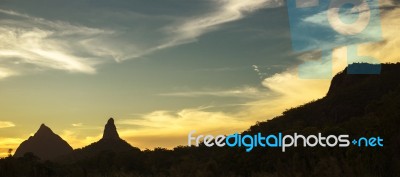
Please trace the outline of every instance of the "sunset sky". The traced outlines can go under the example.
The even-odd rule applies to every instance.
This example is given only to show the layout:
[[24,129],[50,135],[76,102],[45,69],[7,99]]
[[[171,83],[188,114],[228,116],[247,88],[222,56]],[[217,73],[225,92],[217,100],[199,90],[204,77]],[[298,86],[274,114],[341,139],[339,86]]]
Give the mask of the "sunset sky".
[[[204,134],[231,133],[244,130],[256,122],[270,119],[287,109],[323,97],[329,88],[330,79],[300,79],[297,74],[297,66],[305,61],[318,59],[317,51],[298,53],[292,51],[288,12],[284,0],[167,0],[158,2],[142,0],[129,1],[121,0],[88,0],[82,1],[48,0],[1,0],[0,8],[0,156],[6,155],[9,148],[16,149],[21,142],[33,134],[43,122],[75,148],[82,147],[100,139],[108,117],[114,117],[121,137],[140,149],[159,147],[171,148],[180,145],[185,145],[187,133],[192,129]],[[400,29],[400,10],[396,1],[380,0],[383,41],[375,43],[359,44],[359,55],[372,56],[382,62],[400,62],[400,37],[397,33]],[[333,75],[346,67],[346,47],[338,47],[333,52]],[[304,25],[319,25],[317,21],[304,21]]]

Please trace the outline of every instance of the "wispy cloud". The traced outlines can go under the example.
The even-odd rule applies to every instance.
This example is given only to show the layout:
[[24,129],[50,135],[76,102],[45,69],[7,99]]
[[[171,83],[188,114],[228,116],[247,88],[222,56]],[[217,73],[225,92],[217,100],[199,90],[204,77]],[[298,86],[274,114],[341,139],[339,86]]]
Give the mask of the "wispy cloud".
[[71,125],[74,127],[79,127],[83,126],[83,123],[75,123]]
[[63,139],[67,141],[74,149],[79,148],[85,147],[86,146],[101,139],[102,135],[103,134],[99,132],[97,135],[91,136],[82,136],[82,135],[79,131],[75,130],[64,130],[60,135]]
[[19,74],[15,71],[11,70],[7,68],[0,68],[0,80],[4,78],[5,78]]
[[7,121],[0,121],[0,128],[4,128],[15,127],[15,124],[13,122]]
[[[215,0],[206,3],[212,3],[215,9],[206,9],[204,15],[187,15],[187,17],[172,18],[173,16],[164,20],[161,26],[155,27],[164,30],[145,30],[138,33],[122,25],[127,25],[130,21],[135,19],[139,15],[137,14],[120,19],[127,24],[119,24],[123,26],[115,27],[106,25],[100,28],[95,28],[67,22],[41,18],[11,10],[0,9],[0,13],[5,17],[0,20],[0,66],[7,69],[0,70],[0,78],[4,78],[19,74],[23,74],[33,68],[41,70],[52,69],[92,74],[96,72],[98,65],[106,62],[113,58],[116,61],[121,61],[141,57],[160,50],[195,41],[199,37],[208,32],[219,28],[223,24],[241,19],[248,14],[263,8],[282,6],[283,2],[279,0],[253,0],[249,1],[235,0]],[[149,37],[144,40],[136,40],[142,38],[143,35],[148,36],[160,36],[156,38]],[[117,18],[121,18],[120,15],[113,13]],[[154,18],[160,18],[160,15],[155,15]],[[153,18],[152,16],[146,16],[146,18]],[[139,34],[143,32],[147,34]]]
[[234,131],[240,131],[249,126],[253,122],[246,119],[241,119],[235,115],[222,112],[210,112],[194,108],[192,109],[184,109],[176,112],[164,111],[155,111],[136,119],[128,119],[116,122],[120,125],[131,125],[138,126],[141,128],[131,129],[120,129],[120,135],[136,146],[143,148],[153,148],[161,145],[164,147],[171,148],[179,144],[187,144],[185,136],[186,138],[188,132],[194,129],[199,133],[208,134],[234,133]]
[[168,96],[187,97],[200,97],[204,96],[225,97],[233,97],[254,98],[259,98],[263,96],[265,96],[265,92],[264,92],[257,88],[253,87],[250,87],[246,86],[248,87],[237,88],[239,89],[219,90],[212,90],[192,91],[181,92],[165,93],[159,94],[159,95],[164,96]]
[[370,56],[375,58],[382,62],[400,62],[400,37],[398,34],[398,29],[400,29],[400,21],[397,19],[400,15],[400,8],[398,8],[387,12],[382,16],[382,33],[384,40],[378,43],[367,43],[359,46],[358,52],[360,56]]
[[139,54],[135,54],[126,58],[134,58],[153,53],[154,52],[160,50],[177,46],[184,44],[190,43],[196,41],[199,37],[208,32],[219,29],[222,25],[231,22],[239,20],[243,18],[247,15],[258,10],[265,8],[273,8],[282,6],[285,3],[281,0],[253,0],[249,1],[235,0],[214,0],[209,2],[215,4],[212,6],[219,7],[210,12],[204,13],[204,15],[190,16],[185,18],[181,18],[162,28],[162,32],[165,33],[165,38],[160,41],[158,45],[153,46],[146,49]]
[[183,44],[195,41],[200,36],[210,31],[217,29],[221,25],[230,22],[238,20],[244,18],[247,14],[263,8],[269,8],[278,7],[283,5],[283,1],[279,0],[252,0],[248,1],[238,0],[216,0],[212,1],[218,8],[214,11],[201,16],[190,17],[172,26],[165,28],[166,32],[171,34],[171,36],[166,43],[161,45],[157,46],[157,49],[161,49]]
[[253,70],[256,72],[260,79],[263,79],[267,74],[263,72],[262,73],[259,67],[260,66],[254,65],[252,65]]
[[31,16],[13,11],[0,9],[0,13],[6,18],[0,19],[0,65],[4,65],[0,72],[0,79],[14,75],[19,74],[19,70],[28,68],[32,65],[43,70],[50,69],[64,70],[71,72],[94,73],[96,72],[95,66],[100,63],[104,62],[101,50],[93,50],[90,44],[84,42],[95,38],[100,35],[107,35],[113,33],[110,31],[70,24],[65,22],[48,20]]

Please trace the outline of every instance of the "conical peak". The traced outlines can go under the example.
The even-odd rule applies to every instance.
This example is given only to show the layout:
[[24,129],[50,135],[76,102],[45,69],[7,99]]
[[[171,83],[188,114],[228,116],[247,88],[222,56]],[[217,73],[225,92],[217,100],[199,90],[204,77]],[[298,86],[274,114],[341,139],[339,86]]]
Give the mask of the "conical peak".
[[16,157],[22,157],[25,153],[30,152],[34,153],[38,157],[43,160],[50,160],[62,155],[68,154],[68,153],[72,152],[72,148],[69,144],[56,134],[48,127],[45,124],[41,124],[40,128],[37,131],[33,136],[29,137],[29,139],[24,141],[20,145],[17,149],[14,155]]
[[53,134],[53,131],[48,127],[44,124],[41,124],[40,128],[38,130],[35,134],[35,135],[44,134]]
[[110,118],[105,126],[104,132],[103,135],[103,139],[120,139],[115,125],[114,123],[114,119],[112,118]]
[[40,127],[41,128],[50,128],[48,127],[47,127],[43,122]]
[[110,118],[107,123],[108,124],[114,124],[114,119],[112,118]]

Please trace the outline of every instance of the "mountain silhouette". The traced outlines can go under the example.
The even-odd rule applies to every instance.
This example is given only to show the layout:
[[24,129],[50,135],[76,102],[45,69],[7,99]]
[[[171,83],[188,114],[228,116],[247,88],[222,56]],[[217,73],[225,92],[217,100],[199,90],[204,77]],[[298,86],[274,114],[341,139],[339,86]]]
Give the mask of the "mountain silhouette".
[[82,148],[76,149],[70,154],[57,159],[57,161],[62,162],[73,162],[79,160],[89,158],[98,155],[99,153],[107,151],[108,152],[113,152],[115,153],[132,151],[132,150],[136,151],[140,151],[140,149],[132,146],[124,140],[120,138],[116,127],[113,118],[110,118],[104,128],[103,136],[100,140]]
[[114,119],[112,118],[110,118],[105,126],[103,136],[102,140],[103,139],[116,140],[120,140],[120,138],[117,131],[116,127],[114,123]]
[[90,153],[95,153],[107,150],[115,151],[116,152],[127,151],[133,149],[133,147],[128,143],[124,140],[121,139],[118,134],[116,127],[114,123],[114,119],[110,118],[105,126],[103,136],[103,138],[98,141],[87,146],[83,148],[82,147],[82,151]]
[[50,160],[55,158],[72,152],[73,150],[71,146],[59,136],[53,132],[50,128],[43,124],[42,124],[36,133],[27,140],[21,143],[17,149],[14,155],[16,157],[22,157],[26,153],[31,152],[42,160]]

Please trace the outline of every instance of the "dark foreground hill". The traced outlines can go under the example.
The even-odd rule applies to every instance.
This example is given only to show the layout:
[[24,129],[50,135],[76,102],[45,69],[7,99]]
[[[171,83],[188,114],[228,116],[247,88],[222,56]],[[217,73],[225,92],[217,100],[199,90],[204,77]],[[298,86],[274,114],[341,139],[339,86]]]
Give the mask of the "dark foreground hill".
[[96,155],[83,158],[67,164],[51,163],[41,163],[30,157],[16,158],[8,158],[0,160],[0,176],[24,176],[35,173],[39,176],[69,176],[73,177],[120,176],[166,176],[177,177],[182,176],[205,177],[294,177],[345,177],[349,176],[362,177],[396,177],[400,175],[400,64],[383,64],[381,75],[348,75],[345,70],[334,77],[329,91],[325,97],[301,106],[287,110],[280,116],[268,121],[258,123],[247,130],[243,134],[255,134],[260,132],[266,134],[275,134],[279,132],[286,134],[291,134],[295,132],[306,135],[325,134],[348,134],[353,138],[362,137],[381,136],[384,140],[384,147],[361,147],[351,146],[344,148],[335,147],[315,148],[305,147],[289,148],[286,152],[282,152],[280,148],[262,148],[258,147],[247,153],[244,148],[209,148],[202,145],[198,147],[178,147],[172,150],[159,148],[152,151],[139,151],[133,150],[116,152],[111,150],[101,151]]
[[17,149],[14,156],[17,157],[22,157],[26,153],[30,152],[34,154],[41,159],[46,160],[51,160],[57,157],[71,153],[73,150],[71,146],[59,136],[53,132],[50,128],[43,124],[42,124],[36,133],[27,140],[21,143],[21,144]]

